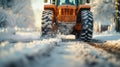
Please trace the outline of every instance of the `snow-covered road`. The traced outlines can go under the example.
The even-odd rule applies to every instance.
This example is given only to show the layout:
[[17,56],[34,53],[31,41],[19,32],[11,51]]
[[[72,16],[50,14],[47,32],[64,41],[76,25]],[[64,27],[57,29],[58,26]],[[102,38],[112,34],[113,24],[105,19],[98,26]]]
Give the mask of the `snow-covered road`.
[[[32,38],[30,38],[34,40],[32,41],[27,41],[26,39],[26,42],[20,40],[20,43],[19,41],[14,43],[10,41],[1,42],[0,49],[0,67],[120,67],[120,58],[118,58],[114,55],[102,49],[96,48],[95,47],[88,44],[84,42],[77,41],[75,40],[73,35],[67,35],[69,36],[61,35],[54,38],[40,38],[36,40],[37,39]],[[27,38],[29,37],[25,37],[24,40]],[[35,35],[37,36],[36,33]]]
[[114,55],[109,53],[104,50],[96,48],[86,43],[72,40],[67,39],[69,40],[67,41],[63,41],[59,43],[57,43],[56,48],[52,50],[50,54],[49,53],[49,57],[43,59],[39,65],[41,67],[119,67],[120,65],[120,59],[116,58]]

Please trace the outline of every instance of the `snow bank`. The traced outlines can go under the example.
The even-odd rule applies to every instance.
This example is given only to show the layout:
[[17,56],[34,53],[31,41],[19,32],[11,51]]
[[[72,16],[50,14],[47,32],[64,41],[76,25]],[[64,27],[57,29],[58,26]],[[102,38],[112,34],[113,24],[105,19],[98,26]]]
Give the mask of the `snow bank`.
[[120,37],[120,33],[118,33],[114,31],[115,32],[111,31],[113,32],[105,31],[107,32],[97,33],[96,35],[96,32],[93,36],[94,40],[95,39],[106,41],[112,41],[110,42],[115,41],[119,43]]
[[29,29],[24,28],[26,29],[22,28],[15,28],[17,27],[13,28],[9,27],[8,28],[0,29],[0,42],[4,41],[15,42],[26,42],[34,40],[36,40],[40,39],[41,35],[42,34],[38,31],[33,29],[34,30],[32,30],[28,28]]
[[0,33],[0,41],[4,41],[15,42],[27,42],[40,39],[40,33],[38,32],[29,32],[31,33],[27,32],[17,32],[16,34],[12,34],[5,32],[4,33]]

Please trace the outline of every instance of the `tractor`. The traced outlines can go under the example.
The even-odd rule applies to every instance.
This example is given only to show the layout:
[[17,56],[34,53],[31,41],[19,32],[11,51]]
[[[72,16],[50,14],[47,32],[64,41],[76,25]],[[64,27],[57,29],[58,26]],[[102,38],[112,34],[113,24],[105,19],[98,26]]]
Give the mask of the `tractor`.
[[57,32],[61,32],[59,33],[66,35],[72,34],[76,36],[74,37],[78,40],[84,41],[86,42],[91,41],[93,32],[93,16],[91,10],[90,12],[91,6],[89,4],[89,0],[44,0],[44,10],[42,14],[42,35],[45,36],[43,35],[56,34]]

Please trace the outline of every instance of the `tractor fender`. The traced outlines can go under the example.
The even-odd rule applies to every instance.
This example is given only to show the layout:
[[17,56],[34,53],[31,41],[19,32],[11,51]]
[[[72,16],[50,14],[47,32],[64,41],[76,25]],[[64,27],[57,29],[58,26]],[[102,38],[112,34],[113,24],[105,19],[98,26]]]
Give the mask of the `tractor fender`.
[[91,8],[91,6],[89,5],[79,5],[78,8],[77,13],[78,13],[82,10],[90,10]]
[[76,32],[80,32],[82,28],[82,23],[81,18],[82,20],[81,15],[81,11],[84,10],[90,10],[91,6],[89,5],[79,5],[77,11],[77,19],[76,24],[74,28],[76,31]]
[[44,10],[52,10],[56,16],[56,6],[53,4],[47,4],[49,5],[44,5]]

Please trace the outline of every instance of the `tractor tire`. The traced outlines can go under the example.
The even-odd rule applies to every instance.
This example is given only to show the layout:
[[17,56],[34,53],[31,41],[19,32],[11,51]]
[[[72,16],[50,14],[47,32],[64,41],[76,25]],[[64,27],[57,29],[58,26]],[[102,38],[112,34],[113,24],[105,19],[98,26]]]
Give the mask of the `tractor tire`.
[[51,35],[52,31],[52,19],[53,21],[52,17],[53,13],[52,10],[44,10],[42,14],[42,36],[47,35]]
[[87,42],[91,41],[93,32],[93,17],[92,12],[91,12],[88,10],[83,10],[82,12],[81,10],[81,14],[82,28],[81,33],[79,33],[79,36],[77,33],[76,37],[78,40],[78,38],[82,41]]

